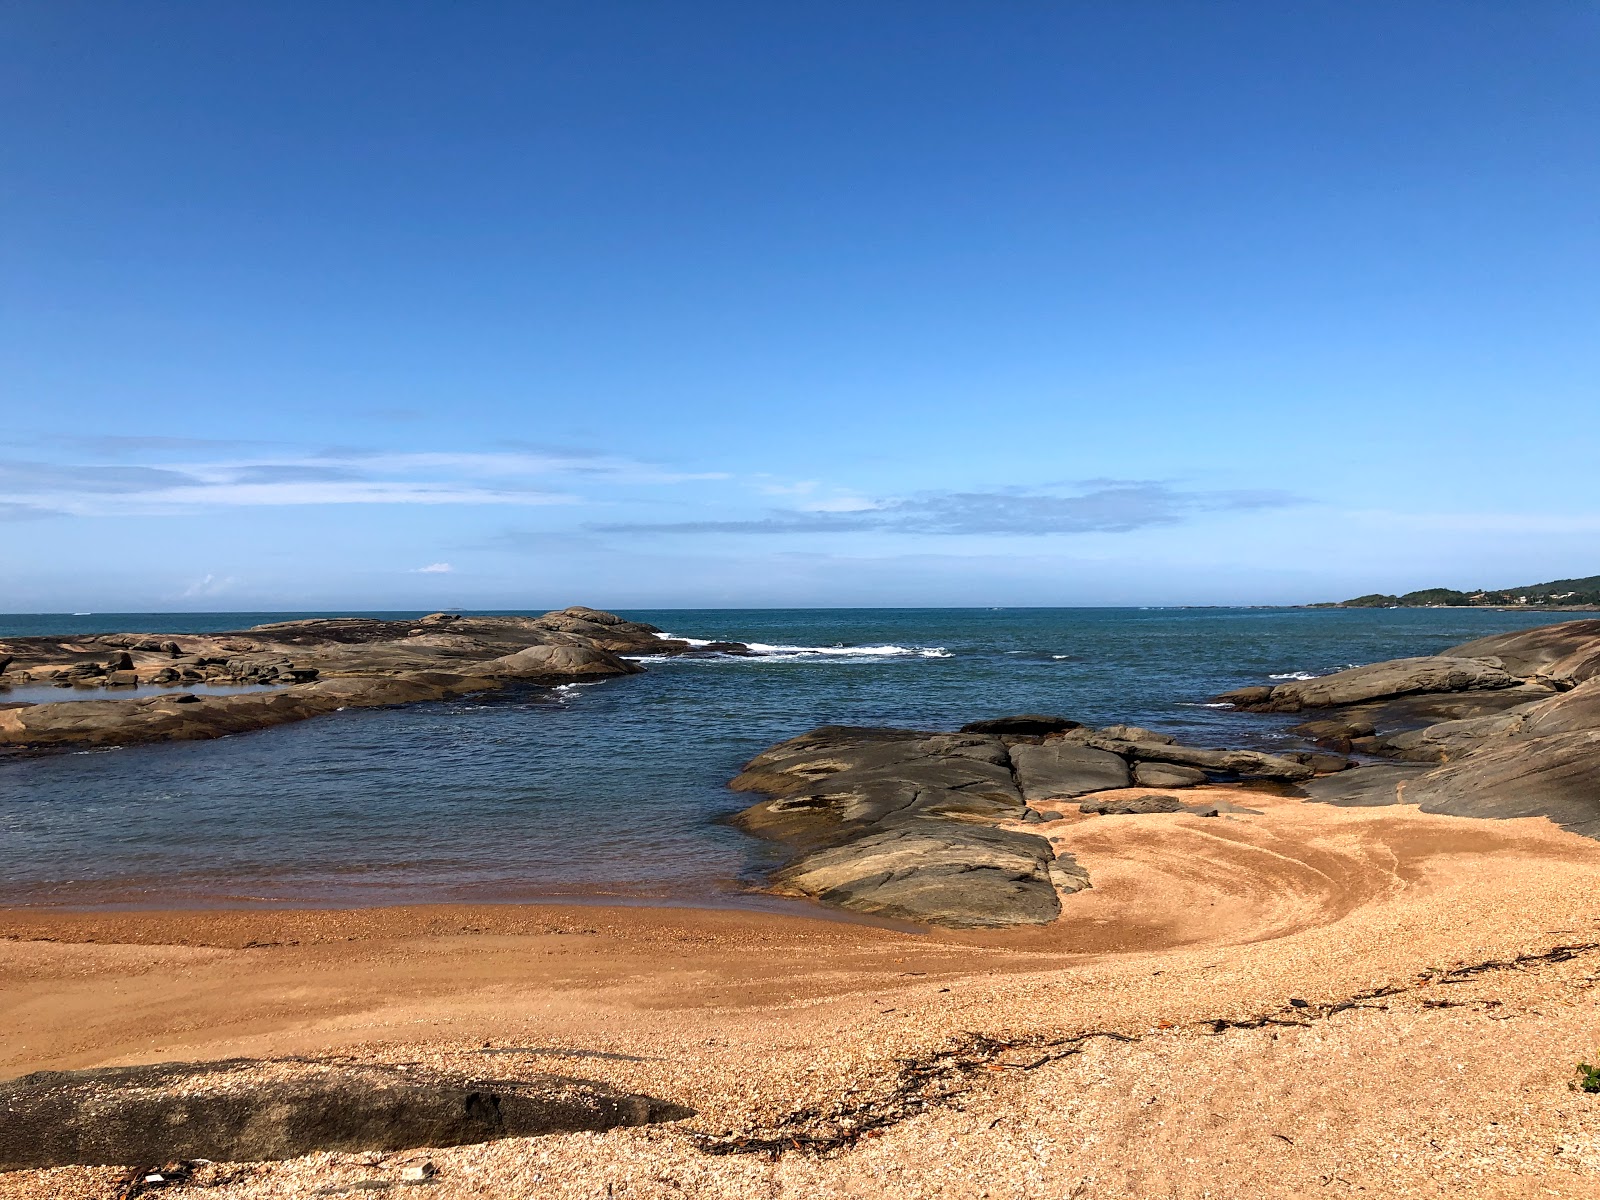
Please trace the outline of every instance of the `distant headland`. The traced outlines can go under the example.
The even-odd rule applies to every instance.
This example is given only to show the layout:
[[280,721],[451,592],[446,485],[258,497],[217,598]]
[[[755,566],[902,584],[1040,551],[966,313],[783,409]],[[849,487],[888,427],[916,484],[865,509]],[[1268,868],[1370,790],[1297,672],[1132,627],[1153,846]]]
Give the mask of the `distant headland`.
[[1446,588],[1430,588],[1397,595],[1374,593],[1338,602],[1327,602],[1309,605],[1316,608],[1468,607],[1554,609],[1588,609],[1600,607],[1600,575],[1581,578],[1572,578],[1498,590],[1483,589],[1467,592]]

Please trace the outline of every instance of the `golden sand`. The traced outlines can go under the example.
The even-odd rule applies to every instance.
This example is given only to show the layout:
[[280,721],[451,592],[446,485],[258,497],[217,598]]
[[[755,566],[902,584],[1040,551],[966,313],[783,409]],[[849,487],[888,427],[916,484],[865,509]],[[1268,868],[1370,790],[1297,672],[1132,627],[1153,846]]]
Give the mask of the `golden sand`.
[[[554,1070],[689,1104],[699,1115],[683,1124],[398,1154],[324,1154],[280,1164],[208,1167],[170,1196],[304,1197],[320,1189],[394,1182],[426,1158],[439,1169],[427,1197],[1051,1197],[1600,1196],[1600,1097],[1570,1090],[1576,1063],[1600,1050],[1600,847],[1538,819],[1494,822],[1425,815],[1408,808],[1342,809],[1229,790],[1260,815],[1077,817],[1039,827],[1088,868],[1095,887],[1065,899],[1063,920],[1050,927],[1000,932],[921,933],[758,912],[552,906],[486,906],[278,912],[0,912],[0,1074],[120,1063],[304,1054],[419,1062],[505,1079]],[[121,1171],[74,1168],[0,1175],[0,1197],[108,1197]]]

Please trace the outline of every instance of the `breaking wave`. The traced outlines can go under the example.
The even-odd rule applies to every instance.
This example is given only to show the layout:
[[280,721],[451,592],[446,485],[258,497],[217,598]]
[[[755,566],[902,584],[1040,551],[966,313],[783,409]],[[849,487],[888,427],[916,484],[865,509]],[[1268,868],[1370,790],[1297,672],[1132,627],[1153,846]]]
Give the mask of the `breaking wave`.
[[[943,646],[910,646],[897,644],[812,646],[747,642],[751,655],[732,655],[716,653],[704,658],[686,660],[667,655],[629,656],[633,661],[643,663],[682,661],[730,660],[752,662],[767,660],[858,662],[902,658],[949,658],[954,656]],[[661,639],[687,642],[693,649],[714,644],[710,639],[679,638],[663,632]]]

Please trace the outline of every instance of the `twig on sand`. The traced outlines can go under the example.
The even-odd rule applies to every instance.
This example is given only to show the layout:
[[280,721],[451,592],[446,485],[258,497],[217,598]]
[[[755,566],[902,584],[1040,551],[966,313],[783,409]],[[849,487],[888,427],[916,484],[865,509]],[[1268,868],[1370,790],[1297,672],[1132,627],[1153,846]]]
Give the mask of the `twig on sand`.
[[[916,1058],[898,1059],[894,1083],[878,1098],[822,1109],[813,1107],[793,1111],[770,1128],[716,1134],[684,1130],[705,1154],[764,1154],[774,1158],[793,1151],[820,1156],[850,1148],[863,1138],[875,1138],[907,1119],[936,1108],[952,1105],[991,1075],[1017,1071],[1027,1072],[1083,1052],[1085,1044],[1097,1039],[1129,1044],[1141,1042],[1148,1035],[1096,1029],[1063,1038],[1027,1037],[1004,1039],[970,1031],[957,1036],[948,1048]],[[1600,942],[1562,944],[1543,951],[1420,973],[1410,985],[1378,987],[1329,1004],[1291,1003],[1274,1012],[1246,1018],[1211,1018],[1190,1023],[1188,1028],[1209,1035],[1271,1027],[1308,1028],[1314,1022],[1360,1007],[1388,1011],[1385,1000],[1445,983],[1464,983],[1481,974],[1563,962],[1600,952]],[[1424,1008],[1460,1007],[1462,1002],[1427,999]],[[1002,1056],[1015,1051],[1029,1051],[1027,1061],[1004,1061]],[[1162,1021],[1160,1032],[1183,1027]],[[1498,1002],[1486,1001],[1485,1007],[1498,1007]]]

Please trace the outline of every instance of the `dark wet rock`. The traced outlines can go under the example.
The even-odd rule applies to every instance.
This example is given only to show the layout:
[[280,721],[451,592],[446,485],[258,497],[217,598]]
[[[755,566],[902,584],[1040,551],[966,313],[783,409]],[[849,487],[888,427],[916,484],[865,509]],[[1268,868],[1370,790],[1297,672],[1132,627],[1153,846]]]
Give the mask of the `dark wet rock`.
[[228,1060],[210,1063],[176,1063],[63,1072],[41,1072],[0,1083],[0,1170],[81,1164],[144,1167],[176,1160],[260,1161],[286,1159],[318,1151],[392,1150],[472,1144],[500,1138],[598,1130],[683,1119],[692,1111],[648,1096],[620,1092],[603,1084],[553,1075],[517,1081],[471,1079],[422,1069],[295,1060],[268,1061]]
[[1347,750],[1350,739],[1375,735],[1376,729],[1373,722],[1357,718],[1322,718],[1300,723],[1289,730],[1318,744],[1344,744],[1342,751]]
[[1060,904],[1051,869],[1055,856],[1047,840],[1028,834],[963,822],[910,819],[841,845],[809,855],[774,876],[779,887],[859,912],[956,928],[994,927],[1048,923],[1060,916]]
[[1029,801],[1060,798],[1067,799],[1098,791],[1129,787],[1131,776],[1127,762],[1117,754],[1059,739],[1049,739],[1037,745],[1022,744],[1010,747],[1010,757],[1023,798]]
[[1187,808],[1178,797],[1167,795],[1144,795],[1136,797],[1084,802],[1080,807],[1080,812],[1093,815],[1138,815],[1184,812]]
[[699,646],[691,646],[686,653],[690,655],[713,656],[720,655],[744,657],[758,657],[757,653],[744,643],[724,641],[713,641]]
[[[998,926],[1052,921],[1058,909],[1052,896],[1087,886],[1087,875],[1067,856],[1058,857],[1048,841],[1009,826],[1058,820],[1062,814],[1040,812],[1030,803],[1126,789],[1137,772],[1181,786],[1204,782],[1211,770],[1270,781],[1310,779],[1313,768],[1284,758],[1251,751],[1210,750],[1179,746],[1166,739],[1128,740],[1078,726],[1046,735],[979,732],[971,725],[954,735],[906,729],[824,726],[774,746],[753,758],[730,786],[766,795],[732,819],[745,831],[786,844],[797,857],[773,878],[777,889],[863,912],[953,926]],[[1118,811],[1167,811],[1164,800],[1110,796],[1108,803],[1135,805]],[[1187,806],[1173,800],[1184,812],[1249,811],[1224,805]],[[1112,732],[1147,737],[1147,731],[1133,726],[1114,726]]]
[[734,790],[783,795],[816,780],[849,770],[891,764],[919,757],[913,746],[934,734],[913,730],[889,727],[859,727],[830,725],[822,726],[772,746],[746,763],[742,773],[728,784]]
[[1254,685],[1222,693],[1214,698],[1219,702],[1230,703],[1239,708],[1253,709],[1270,699],[1274,690],[1273,685]]
[[953,927],[983,927],[1047,922],[1059,914],[1058,887],[1076,890],[1088,882],[1075,863],[1055,867],[1055,854],[1048,840],[1000,825],[1046,819],[1023,804],[1006,743],[996,735],[826,726],[780,743],[752,759],[731,786],[767,795],[733,819],[741,829],[788,844],[798,857],[773,878],[777,889],[861,912]]
[[1248,777],[1294,781],[1311,777],[1314,773],[1309,767],[1284,757],[1248,750],[1219,750],[1189,747],[1163,742],[1135,742],[1103,737],[1098,734],[1083,735],[1078,731],[1065,737],[1077,737],[1086,745],[1118,754],[1136,763],[1148,762],[1190,767],[1204,771]]
[[818,846],[867,832],[889,819],[953,817],[999,820],[1021,819],[1024,806],[1008,768],[960,755],[920,756],[832,773],[746,809],[735,822],[746,831],[804,846]]
[[1268,697],[1254,701],[1232,700],[1238,707],[1261,711],[1296,712],[1308,709],[1337,707],[1417,693],[1444,693],[1517,687],[1522,681],[1499,666],[1478,659],[1435,656],[1390,660],[1311,679],[1290,681],[1274,687]]
[[1319,775],[1332,774],[1350,769],[1355,765],[1353,761],[1346,757],[1340,755],[1312,753],[1300,760],[1310,767]]
[[962,726],[960,732],[967,733],[1006,735],[1039,736],[1080,728],[1080,723],[1063,717],[1034,714],[1023,714],[1013,716],[975,721]]
[[1195,768],[1163,763],[1143,762],[1135,764],[1133,771],[1133,782],[1140,787],[1167,788],[1182,788],[1205,784],[1209,778],[1204,771]]

